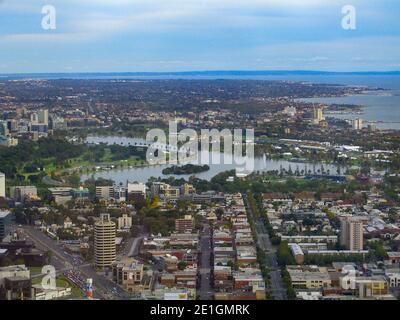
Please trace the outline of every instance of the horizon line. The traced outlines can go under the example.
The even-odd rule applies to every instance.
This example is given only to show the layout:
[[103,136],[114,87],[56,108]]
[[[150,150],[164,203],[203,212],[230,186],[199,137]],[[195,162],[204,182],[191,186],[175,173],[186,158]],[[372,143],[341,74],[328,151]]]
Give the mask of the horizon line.
[[52,75],[219,75],[217,74],[224,75],[271,75],[275,74],[280,75],[286,74],[319,75],[357,75],[355,74],[364,75],[373,75],[371,74],[380,75],[400,75],[400,70],[380,71],[375,70],[361,71],[334,71],[312,70],[303,70],[299,69],[285,70],[238,70],[233,69],[229,70],[205,70],[183,71],[90,71],[86,72],[82,71],[70,72],[32,72],[0,73],[0,77],[19,76],[29,76]]

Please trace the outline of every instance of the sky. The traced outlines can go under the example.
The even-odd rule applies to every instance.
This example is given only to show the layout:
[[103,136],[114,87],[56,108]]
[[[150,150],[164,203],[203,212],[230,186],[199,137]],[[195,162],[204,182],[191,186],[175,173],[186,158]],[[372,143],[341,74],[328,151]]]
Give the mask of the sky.
[[[0,0],[0,73],[67,72],[144,72],[223,70],[311,70],[334,71],[381,71],[400,70],[400,1],[394,0],[81,0]],[[346,4],[355,7],[356,29],[347,30],[342,27],[342,9]],[[46,15],[42,13],[42,7],[51,4],[55,9],[55,29],[44,29],[41,24]]]

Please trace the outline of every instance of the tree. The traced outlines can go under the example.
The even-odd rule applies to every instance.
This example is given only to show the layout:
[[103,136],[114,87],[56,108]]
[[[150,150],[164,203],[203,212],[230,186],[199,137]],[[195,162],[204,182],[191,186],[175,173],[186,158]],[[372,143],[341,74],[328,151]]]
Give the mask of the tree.
[[295,264],[295,262],[294,258],[291,253],[288,244],[288,242],[284,241],[282,241],[279,245],[277,253],[278,261],[279,265],[283,266]]
[[184,261],[179,261],[178,264],[178,268],[179,270],[183,270],[187,267],[187,263]]

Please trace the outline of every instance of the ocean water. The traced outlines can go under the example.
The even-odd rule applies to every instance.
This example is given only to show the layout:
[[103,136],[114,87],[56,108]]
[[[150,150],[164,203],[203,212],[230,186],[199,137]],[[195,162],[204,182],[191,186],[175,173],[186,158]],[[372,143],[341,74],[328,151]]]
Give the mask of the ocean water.
[[[343,115],[328,115],[330,116],[350,120],[356,118],[362,118],[366,124],[371,123],[375,123],[376,127],[380,129],[391,129],[400,130],[400,75],[379,75],[375,74],[367,75],[355,75],[349,74],[347,75],[293,75],[243,76],[203,76],[166,76],[163,78],[174,79],[202,79],[206,80],[217,79],[233,79],[295,81],[323,84],[335,84],[347,86],[358,86],[365,87],[369,89],[377,89],[375,88],[386,89],[382,91],[371,90],[362,95],[358,95],[330,98],[318,98],[300,99],[307,102],[329,104],[349,104],[360,105],[364,107],[362,115],[349,114]],[[164,77],[155,77],[159,79]]]
[[314,98],[298,99],[306,102],[328,104],[351,104],[363,106],[363,114],[342,114],[328,115],[332,117],[351,120],[351,119],[360,118],[364,120],[365,124],[371,123],[375,123],[377,128],[382,129],[391,129],[400,130],[400,76],[396,75],[386,76],[388,75],[339,75],[341,76],[331,75],[326,76],[320,75],[313,76],[293,76],[285,77],[286,80],[301,81],[316,83],[338,84],[352,86],[361,86],[371,88],[381,88],[385,91],[368,91],[363,94],[350,96],[326,98],[322,97]]

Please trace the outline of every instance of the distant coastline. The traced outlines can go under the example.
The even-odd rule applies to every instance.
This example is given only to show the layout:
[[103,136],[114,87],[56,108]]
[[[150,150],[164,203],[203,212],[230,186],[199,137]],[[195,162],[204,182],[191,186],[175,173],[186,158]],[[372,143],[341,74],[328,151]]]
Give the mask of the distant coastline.
[[112,77],[116,78],[133,77],[155,77],[159,76],[164,77],[173,76],[171,77],[182,76],[212,76],[216,77],[221,76],[285,76],[315,76],[396,76],[400,76],[400,71],[352,71],[346,72],[324,71],[292,70],[238,70],[216,70],[212,71],[191,71],[169,72],[88,72],[86,73],[82,72],[60,73],[6,73],[0,74],[0,79],[54,79],[86,79],[84,78],[92,79],[99,77]]

